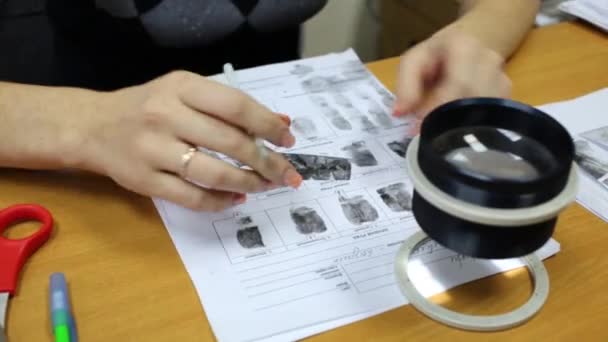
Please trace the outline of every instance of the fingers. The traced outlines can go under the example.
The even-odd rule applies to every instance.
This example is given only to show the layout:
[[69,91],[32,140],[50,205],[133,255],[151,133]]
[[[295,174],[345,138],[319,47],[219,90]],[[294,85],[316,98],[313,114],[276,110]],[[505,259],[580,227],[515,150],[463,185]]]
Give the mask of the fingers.
[[[272,113],[242,93],[226,87],[221,87],[192,73],[175,71],[139,86],[124,88],[107,96],[113,107],[99,124],[103,133],[93,138],[96,146],[103,146],[98,169],[126,189],[148,196],[161,198],[194,210],[219,211],[244,202],[246,193],[268,190],[280,184],[286,179],[291,185],[299,183],[301,179],[288,161],[275,153],[270,153],[266,159],[260,157],[254,139],[244,132],[250,131],[279,145],[288,146],[293,145],[293,136],[285,138],[285,132],[289,131],[290,117]],[[241,169],[203,153],[196,153],[189,159],[184,159],[191,145],[205,147],[232,157],[255,169],[254,171]],[[184,105],[180,90],[192,106]],[[198,92],[205,95],[199,99]]]
[[455,99],[471,96],[475,93],[474,86],[477,76],[477,60],[476,55],[479,50],[468,41],[457,42],[451,41],[440,41],[435,43],[435,57],[440,59],[441,68],[440,77],[433,83],[429,85],[426,96],[415,109],[417,116],[421,119],[425,117],[435,108],[440,105]]
[[167,172],[171,172],[178,175],[184,171],[184,177],[193,182],[199,185],[216,190],[240,193],[252,193],[270,190],[272,185],[255,172],[248,170],[240,169],[222,160],[217,159],[203,152],[196,152],[191,158],[185,170],[181,170],[180,156],[188,150],[189,146],[181,142],[172,142],[162,145],[166,146],[163,150],[157,153],[158,158],[154,162],[156,168]]
[[396,115],[402,115],[413,111],[422,102],[426,92],[426,88],[437,76],[440,70],[440,60],[437,55],[432,53],[432,49],[429,44],[424,44],[416,47],[409,51],[401,58],[401,62],[399,67],[396,91],[396,98],[394,111]]
[[278,116],[246,94],[238,90],[198,76],[193,75],[189,81],[185,83],[179,94],[184,104],[200,112],[207,113],[216,117],[221,120],[241,128],[244,131],[267,140],[278,146],[291,147],[295,142],[295,138],[291,133],[284,117]]
[[[300,186],[302,179],[291,164],[282,156],[274,152],[269,152],[266,157],[261,156],[257,146],[252,138],[236,128],[227,124],[216,118],[197,112],[190,108],[183,106],[179,109],[180,115],[176,115],[176,119],[171,121],[177,138],[197,146],[202,146],[231,157],[252,168],[264,179],[274,184],[287,185],[296,188]],[[259,183],[254,181],[250,176],[244,181],[251,182],[244,186],[254,187],[259,191]],[[277,119],[283,123],[282,118]]]
[[498,54],[486,49],[482,49],[478,46],[471,42],[466,42],[459,46],[451,46],[446,57],[445,68],[445,76],[437,86],[431,101],[427,103],[421,108],[421,112],[426,115],[433,109],[438,106],[450,101],[462,98],[473,97],[507,97],[510,93],[510,83],[507,77],[502,70],[503,64],[503,60]]
[[275,114],[279,116],[279,117],[287,126],[291,126],[291,118],[287,115],[280,113]]
[[[435,108],[447,102],[461,98],[481,96],[492,97],[509,97],[511,85],[509,80],[503,71],[504,60],[499,54],[482,46],[473,38],[463,35],[444,36],[436,37],[414,49],[418,50],[404,55],[400,77],[401,84],[414,85],[412,97],[420,99],[409,109],[421,120]],[[426,60],[434,60],[435,70],[423,70],[424,63],[416,61],[419,56],[426,56]],[[405,92],[412,92],[412,87],[404,89]],[[412,131],[418,131],[415,126]],[[413,80],[418,77],[418,81]],[[422,90],[422,95],[418,92]]]
[[167,200],[187,208],[194,210],[219,212],[233,206],[244,203],[245,199],[245,195],[231,192],[225,192],[209,189],[205,189],[198,187],[171,174],[160,173],[156,173],[149,182],[150,193],[154,197],[161,197]]

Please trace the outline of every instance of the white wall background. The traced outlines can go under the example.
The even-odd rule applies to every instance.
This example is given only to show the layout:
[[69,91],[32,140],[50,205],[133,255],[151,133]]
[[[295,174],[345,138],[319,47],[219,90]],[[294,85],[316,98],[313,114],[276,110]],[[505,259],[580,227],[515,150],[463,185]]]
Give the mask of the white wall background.
[[[366,0],[329,0],[327,5],[321,12],[304,24],[302,42],[302,57],[309,57],[334,52],[339,52],[352,47],[364,62],[376,59],[376,36],[378,29],[373,12],[369,8]],[[373,6],[378,0],[370,0]]]

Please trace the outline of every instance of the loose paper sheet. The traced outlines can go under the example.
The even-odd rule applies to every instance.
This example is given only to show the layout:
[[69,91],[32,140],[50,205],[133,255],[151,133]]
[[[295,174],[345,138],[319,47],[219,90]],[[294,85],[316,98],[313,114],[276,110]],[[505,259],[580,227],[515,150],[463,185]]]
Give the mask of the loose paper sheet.
[[561,3],[558,7],[560,11],[567,14],[584,20],[607,32],[608,32],[608,0],[569,0]]
[[603,219],[608,221],[608,98],[608,87],[580,97],[566,101],[539,106],[540,109],[551,115],[561,123],[570,133],[574,137],[576,152],[576,161],[579,167],[580,182],[577,200],[580,204]]
[[[310,168],[308,179],[298,191],[284,188],[250,196],[247,203],[221,213],[196,213],[157,198],[155,203],[196,288],[218,341],[292,341],[407,304],[395,281],[393,260],[402,241],[419,229],[411,211],[412,187],[406,172],[404,155],[410,139],[406,136],[408,121],[394,119],[390,114],[393,97],[365,67],[351,49],[342,53],[239,71],[238,77],[241,88],[275,111],[292,115],[297,144],[289,150],[276,149],[281,152],[321,155],[349,160],[350,167],[320,159],[302,161],[303,168]],[[483,261],[462,257],[431,241],[420,248],[411,265],[413,279],[424,295],[430,296],[459,284],[523,265],[517,260]],[[537,252],[544,259],[557,252],[560,247],[553,239]]]

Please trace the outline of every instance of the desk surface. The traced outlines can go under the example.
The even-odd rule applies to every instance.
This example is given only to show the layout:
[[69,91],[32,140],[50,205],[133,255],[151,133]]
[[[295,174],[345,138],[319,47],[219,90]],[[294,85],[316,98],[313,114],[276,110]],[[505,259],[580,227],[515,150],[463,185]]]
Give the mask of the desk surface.
[[[213,341],[213,335],[194,289],[167,232],[150,200],[125,191],[104,178],[88,175],[2,170],[0,174],[0,208],[19,202],[37,202],[49,208],[55,216],[56,228],[51,240],[30,259],[23,271],[17,296],[10,301],[7,328],[10,341],[51,341],[47,303],[48,276],[55,271],[64,271],[71,285],[72,299],[82,341]],[[538,315],[527,324],[509,331],[487,334],[459,331],[433,322],[407,306],[313,337],[311,341],[362,340],[387,341],[420,340],[532,340],[536,339],[602,341],[608,340],[608,276],[607,267],[608,225],[576,204],[561,216],[554,236],[563,250],[545,262],[551,281],[551,291],[546,305]],[[584,25],[567,23],[537,30],[532,33],[507,68],[514,82],[514,98],[535,105],[572,98],[608,86],[608,38]],[[448,307],[470,313],[499,313],[515,308],[526,301],[532,289],[527,271],[520,269],[464,285],[433,298]],[[391,59],[370,64],[371,70],[392,89],[398,60]],[[12,234],[24,233],[33,227],[25,225],[13,229]]]

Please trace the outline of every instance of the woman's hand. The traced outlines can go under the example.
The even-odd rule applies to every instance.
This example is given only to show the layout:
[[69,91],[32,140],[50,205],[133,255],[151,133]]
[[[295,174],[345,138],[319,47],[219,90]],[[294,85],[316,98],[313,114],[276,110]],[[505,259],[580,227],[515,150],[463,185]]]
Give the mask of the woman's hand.
[[460,98],[481,96],[494,97],[510,97],[511,82],[503,70],[504,58],[498,53],[481,45],[477,39],[456,29],[442,31],[409,50],[402,56],[398,74],[395,106],[394,110],[396,115],[414,114],[417,123],[411,133],[417,134],[422,120],[434,108],[444,103]]
[[[140,194],[162,198],[195,210],[217,211],[245,201],[245,193],[264,191],[282,185],[298,187],[302,179],[289,162],[277,153],[271,152],[262,159],[253,138],[246,132],[265,139],[278,146],[291,147],[296,140],[289,130],[289,117],[273,113],[242,92],[192,73],[179,71],[171,73],[142,85],[123,89],[102,95],[96,113],[80,120],[85,137],[82,150],[85,168],[109,176],[122,186]],[[229,156],[252,168],[248,170],[241,169],[201,152],[195,153],[186,168],[182,170],[182,157],[190,147],[200,146]]]

